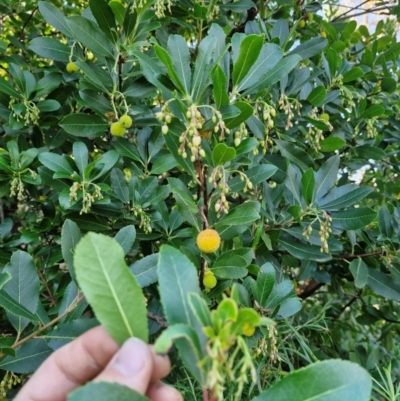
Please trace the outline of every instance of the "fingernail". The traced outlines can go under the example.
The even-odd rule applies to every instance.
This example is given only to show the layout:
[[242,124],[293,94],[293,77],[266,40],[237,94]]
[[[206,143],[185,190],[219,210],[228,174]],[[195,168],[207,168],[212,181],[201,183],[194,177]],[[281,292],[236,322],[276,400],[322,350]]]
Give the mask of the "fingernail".
[[129,376],[136,374],[142,370],[146,361],[149,357],[147,346],[144,342],[136,338],[131,338],[126,341],[114,357],[111,363],[111,367],[123,374]]

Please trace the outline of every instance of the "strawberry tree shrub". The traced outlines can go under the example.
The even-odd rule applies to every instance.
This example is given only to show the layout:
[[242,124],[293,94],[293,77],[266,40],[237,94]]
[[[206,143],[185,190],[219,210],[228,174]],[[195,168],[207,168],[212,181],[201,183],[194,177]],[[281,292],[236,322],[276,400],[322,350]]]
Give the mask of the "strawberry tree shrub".
[[[100,322],[120,344],[132,334],[155,344],[157,352],[170,353],[174,367],[168,380],[179,388],[186,400],[331,400],[335,399],[370,400],[372,384],[375,399],[391,399],[392,374],[399,374],[397,345],[400,291],[399,236],[399,117],[398,64],[400,51],[393,21],[380,20],[374,31],[336,14],[321,2],[295,2],[168,0],[61,2],[3,0],[0,5],[0,196],[0,334],[0,396],[11,399],[31,374],[55,350]],[[69,400],[80,401],[90,392],[98,400],[118,399],[143,400],[143,396],[111,384],[91,384],[71,394]]]

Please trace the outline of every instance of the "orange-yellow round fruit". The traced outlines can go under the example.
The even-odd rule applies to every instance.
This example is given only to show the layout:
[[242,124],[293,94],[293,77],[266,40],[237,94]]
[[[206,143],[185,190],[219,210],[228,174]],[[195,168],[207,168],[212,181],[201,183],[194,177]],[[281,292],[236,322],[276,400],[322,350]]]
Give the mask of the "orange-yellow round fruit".
[[246,322],[246,323],[243,324],[242,330],[242,334],[248,337],[252,336],[253,335],[255,331],[255,327]]
[[198,234],[196,241],[197,245],[200,250],[201,251],[205,253],[214,253],[220,246],[221,240],[219,235],[217,231],[212,229],[205,229]]
[[213,272],[211,271],[206,271],[204,275],[203,281],[203,285],[207,288],[211,289],[215,287],[217,283],[217,280]]
[[132,119],[131,117],[127,115],[124,115],[120,118],[119,123],[125,128],[130,128],[132,125]]
[[298,23],[298,28],[302,29],[303,28],[304,28],[306,24],[305,20],[301,19]]
[[112,124],[110,128],[110,131],[113,136],[121,137],[125,135],[126,130],[122,125],[120,122],[116,122]]
[[71,62],[69,62],[66,67],[67,72],[73,74],[71,73],[76,73],[79,69],[79,68],[75,63]]

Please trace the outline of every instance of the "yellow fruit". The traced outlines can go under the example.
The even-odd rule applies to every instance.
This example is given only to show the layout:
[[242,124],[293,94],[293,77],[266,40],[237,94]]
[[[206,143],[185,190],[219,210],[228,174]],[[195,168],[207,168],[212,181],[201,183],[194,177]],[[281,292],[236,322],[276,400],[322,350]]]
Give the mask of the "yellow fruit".
[[246,323],[243,324],[242,329],[242,334],[248,337],[252,336],[253,335],[255,331],[255,327],[250,325],[250,324],[246,322]]
[[212,229],[208,229],[201,231],[198,235],[196,241],[197,245],[200,250],[201,251],[205,253],[214,253],[220,246],[221,240],[219,235],[217,231]]
[[320,116],[321,119],[326,122],[329,122],[330,118],[329,114],[325,113],[322,113]]
[[302,29],[303,28],[304,28],[306,24],[305,20],[301,19],[298,23],[298,28]]
[[130,128],[132,125],[132,119],[131,117],[127,115],[124,115],[120,118],[119,123],[125,128]]
[[327,37],[327,33],[324,31],[323,31],[319,34],[323,37],[326,38]]
[[308,12],[306,15],[306,17],[308,21],[312,21],[314,17],[313,14]]
[[120,122],[116,122],[112,124],[110,128],[110,131],[113,136],[121,137],[125,135],[126,130],[122,125]]
[[211,289],[215,287],[217,283],[217,280],[215,276],[212,271],[206,271],[204,275],[203,281],[203,285],[207,288]]
[[76,73],[78,70],[79,72],[79,70],[78,66],[74,63],[73,62],[69,62],[66,67],[67,72],[73,74],[71,73]]

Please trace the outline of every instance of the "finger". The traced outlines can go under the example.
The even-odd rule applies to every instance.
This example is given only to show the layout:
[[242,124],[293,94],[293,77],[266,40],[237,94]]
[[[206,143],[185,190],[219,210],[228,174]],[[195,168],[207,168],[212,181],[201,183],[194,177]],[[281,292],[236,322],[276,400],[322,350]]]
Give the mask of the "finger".
[[21,390],[14,401],[65,401],[67,394],[76,388],[97,376],[109,362],[119,347],[101,326],[99,326],[85,333],[72,342],[66,345],[55,352],[45,361]]
[[[96,377],[95,381],[99,381],[116,382],[131,388],[142,394],[145,394],[149,385],[153,378],[155,363],[154,353],[149,346],[142,341],[136,338],[129,338],[123,345],[104,370]],[[159,362],[162,364],[169,363],[163,359]],[[160,373],[164,373],[165,368],[162,368]]]
[[151,384],[146,394],[147,397],[153,401],[183,401],[182,395],[174,388],[165,384],[160,381],[158,381]]
[[156,381],[165,377],[170,373],[171,369],[171,365],[168,356],[164,355],[156,354],[153,347],[151,345],[150,348],[153,360],[153,372],[152,376],[151,381]]

